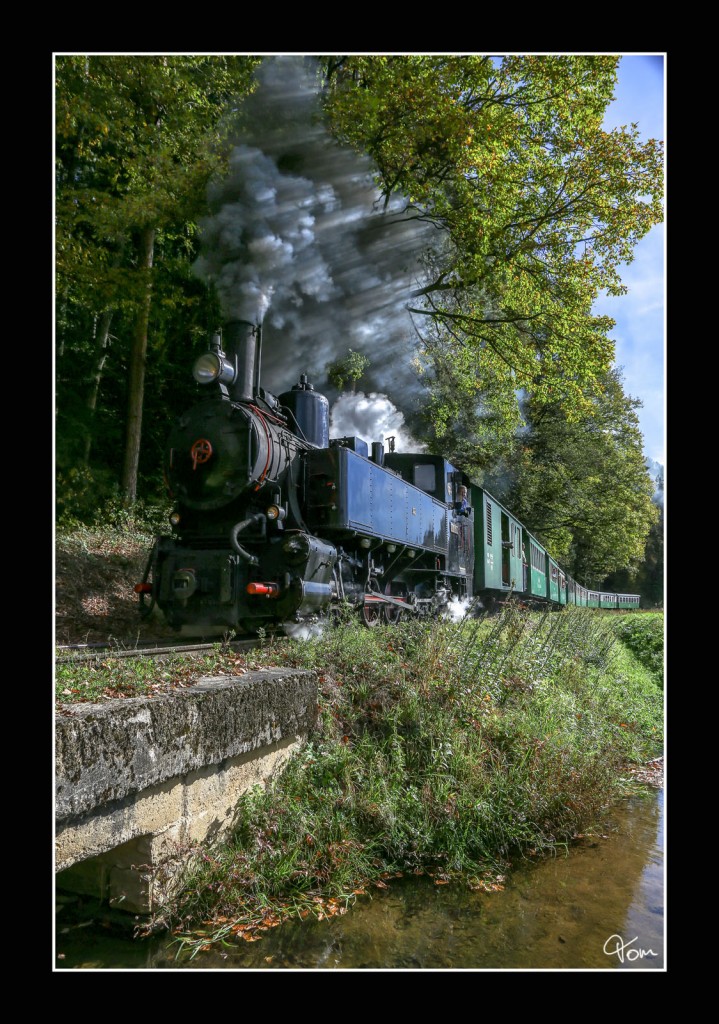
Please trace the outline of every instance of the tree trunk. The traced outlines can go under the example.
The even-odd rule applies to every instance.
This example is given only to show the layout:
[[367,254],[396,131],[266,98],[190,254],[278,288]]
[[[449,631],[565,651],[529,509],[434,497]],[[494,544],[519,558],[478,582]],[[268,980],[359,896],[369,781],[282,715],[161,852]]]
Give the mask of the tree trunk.
[[131,506],[137,499],[137,481],[141,435],[146,357],[147,349],[149,316],[151,304],[152,282],[151,272],[153,264],[155,229],[148,227],[143,230],[140,242],[140,268],[146,277],[144,294],[139,308],[133,337],[129,371],[128,409],[125,452],[122,481],[125,504]]
[[114,311],[108,310],[101,316],[96,336],[98,354],[86,404],[90,414],[89,423],[84,445],[83,462],[87,466],[89,459],[93,438],[94,426],[94,416],[96,408],[102,374],[108,353],[110,341],[110,327]]

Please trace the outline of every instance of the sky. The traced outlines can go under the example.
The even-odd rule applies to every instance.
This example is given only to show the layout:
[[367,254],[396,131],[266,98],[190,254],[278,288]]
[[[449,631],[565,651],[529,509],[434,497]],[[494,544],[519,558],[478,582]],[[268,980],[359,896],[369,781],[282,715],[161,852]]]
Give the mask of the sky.
[[[616,365],[623,369],[625,393],[642,401],[643,407],[637,411],[644,440],[644,455],[663,464],[665,459],[665,223],[653,227],[637,246],[633,262],[622,269],[621,276],[629,291],[625,296],[603,297],[593,305],[597,314],[611,316],[617,323],[611,334],[616,343]],[[609,128],[637,122],[641,139],[665,139],[665,84],[666,56],[661,55],[624,55],[620,62],[614,100],[607,109],[604,127]]]

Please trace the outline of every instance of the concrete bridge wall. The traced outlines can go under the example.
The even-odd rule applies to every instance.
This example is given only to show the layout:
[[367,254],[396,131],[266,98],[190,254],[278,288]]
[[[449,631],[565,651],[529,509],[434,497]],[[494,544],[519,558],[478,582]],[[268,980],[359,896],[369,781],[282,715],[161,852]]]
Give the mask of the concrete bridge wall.
[[143,913],[153,910],[180,880],[195,843],[219,839],[232,827],[238,797],[253,785],[263,784],[278,773],[311,732],[317,714],[317,684],[314,674],[297,670],[274,669],[248,673],[239,677],[204,677],[194,687],[150,698],[121,699],[101,704],[76,704],[56,718],[56,867],[58,887],[96,895],[125,910]]

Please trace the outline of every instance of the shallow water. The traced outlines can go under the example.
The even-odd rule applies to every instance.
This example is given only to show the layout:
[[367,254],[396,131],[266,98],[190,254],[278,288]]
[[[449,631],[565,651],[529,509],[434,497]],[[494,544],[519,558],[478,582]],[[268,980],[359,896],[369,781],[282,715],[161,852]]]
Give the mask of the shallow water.
[[485,969],[556,970],[607,969],[653,970],[664,969],[664,809],[663,790],[624,800],[611,814],[605,836],[588,839],[548,860],[522,863],[506,880],[503,891],[475,894],[459,883],[437,887],[426,877],[394,880],[388,890],[373,890],[373,896],[361,897],[347,914],[324,921],[291,922],[264,933],[260,942],[240,942],[179,961],[165,939],[135,940],[119,938],[102,927],[101,916],[63,927],[62,910],[57,920],[55,969],[148,970],[480,970]]

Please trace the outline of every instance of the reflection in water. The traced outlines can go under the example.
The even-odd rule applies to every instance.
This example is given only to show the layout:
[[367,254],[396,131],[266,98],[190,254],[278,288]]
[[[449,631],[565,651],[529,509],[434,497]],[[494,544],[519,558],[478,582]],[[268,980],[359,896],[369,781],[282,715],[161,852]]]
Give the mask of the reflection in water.
[[628,799],[615,810],[606,839],[586,840],[565,855],[520,867],[508,877],[505,890],[490,894],[474,893],[459,885],[435,887],[427,877],[393,882],[391,889],[363,899],[344,916],[321,922],[289,923],[264,934],[262,941],[201,953],[193,960],[179,963],[163,941],[120,942],[92,926],[63,933],[58,919],[57,952],[65,954],[57,969],[323,969],[662,969],[664,965],[663,862],[663,792]]
[[[622,936],[626,943],[636,936],[632,950],[646,948],[651,937],[658,933],[663,937],[664,907],[664,815],[663,810],[664,794],[663,790],[657,794],[656,805],[657,830],[655,838],[648,851],[648,855],[639,884],[635,889],[634,897],[628,911]],[[655,946],[654,951],[658,954],[654,963],[651,957],[643,957],[642,967],[659,967],[664,965],[663,942]],[[639,966],[639,959],[627,949],[624,958],[619,961],[623,968]]]

